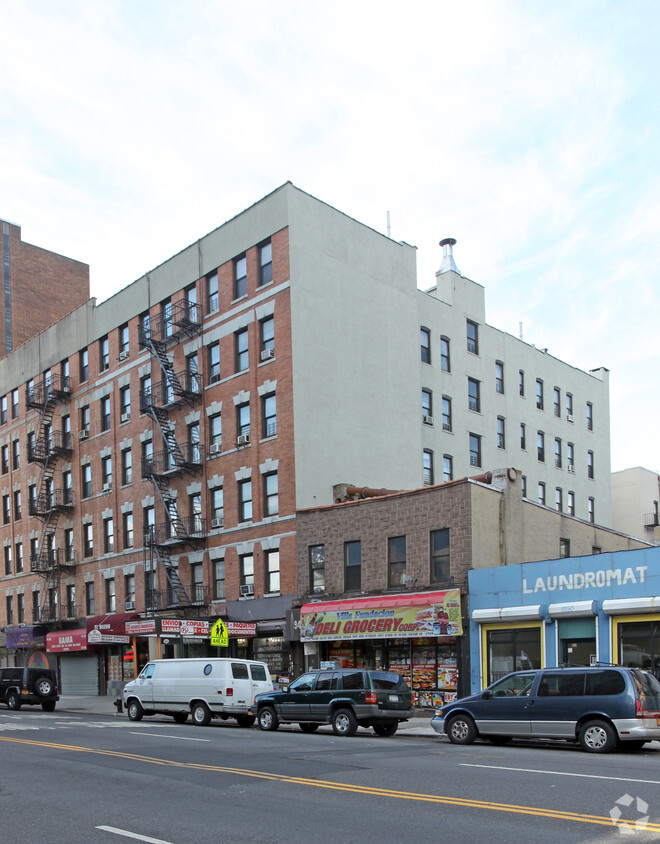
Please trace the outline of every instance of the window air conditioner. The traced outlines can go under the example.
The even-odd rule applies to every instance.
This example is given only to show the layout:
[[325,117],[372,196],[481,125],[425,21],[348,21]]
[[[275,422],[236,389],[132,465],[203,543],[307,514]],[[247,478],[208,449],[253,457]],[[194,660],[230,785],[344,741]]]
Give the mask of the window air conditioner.
[[224,519],[222,518],[216,518],[212,519],[211,524],[212,528],[222,528],[224,525]]
[[222,449],[221,443],[212,443],[210,446],[209,450],[209,454],[213,455],[221,453],[221,449]]
[[128,350],[124,350],[119,353],[118,359],[119,361],[123,361],[127,360],[129,356],[129,352]]
[[248,597],[254,595],[254,588],[253,584],[245,584],[240,586],[240,593],[241,597]]
[[112,487],[113,486],[109,483],[105,483],[104,485],[103,483],[103,491],[104,493],[108,493],[111,491]]
[[220,373],[215,373],[210,376],[210,383],[215,383],[219,381],[221,376],[220,377]]
[[121,415],[121,423],[124,423],[130,421],[130,414],[128,413],[124,413],[122,414]]
[[85,440],[89,438],[89,430],[87,429],[81,429],[79,433],[79,439],[81,440]]
[[566,417],[567,421],[572,423],[573,421],[574,423],[574,418],[572,414],[567,414]]
[[250,435],[248,434],[243,434],[238,436],[237,441],[237,446],[246,445],[250,443]]
[[434,421],[432,416],[427,415],[423,415],[423,422],[426,424],[432,425]]
[[575,467],[572,465],[568,465],[568,467],[567,468],[569,473],[575,473]]
[[135,602],[133,601],[127,601],[126,600],[125,605],[126,610],[134,610],[135,608]]
[[265,361],[274,358],[274,349],[268,348],[261,351],[261,361]]

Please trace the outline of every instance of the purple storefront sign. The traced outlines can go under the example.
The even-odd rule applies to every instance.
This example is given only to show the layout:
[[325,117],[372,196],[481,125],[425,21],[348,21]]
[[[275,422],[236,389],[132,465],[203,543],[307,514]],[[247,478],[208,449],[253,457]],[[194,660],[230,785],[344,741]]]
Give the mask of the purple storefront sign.
[[27,626],[20,628],[8,628],[6,629],[7,649],[18,649],[36,647],[45,647],[46,630],[42,627]]

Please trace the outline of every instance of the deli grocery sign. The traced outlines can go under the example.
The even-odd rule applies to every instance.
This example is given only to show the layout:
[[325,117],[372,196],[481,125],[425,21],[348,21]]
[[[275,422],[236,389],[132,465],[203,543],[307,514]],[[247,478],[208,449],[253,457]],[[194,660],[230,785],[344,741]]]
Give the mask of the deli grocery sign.
[[301,641],[341,640],[383,638],[408,638],[446,635],[453,636],[462,635],[460,589],[439,592],[410,594],[307,604],[302,607],[300,623]]

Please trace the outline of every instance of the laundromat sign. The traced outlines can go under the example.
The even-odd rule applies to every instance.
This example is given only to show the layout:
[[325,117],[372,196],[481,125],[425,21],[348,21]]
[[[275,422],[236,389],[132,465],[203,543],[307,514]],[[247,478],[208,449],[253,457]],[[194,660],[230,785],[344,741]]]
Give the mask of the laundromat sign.
[[300,623],[301,641],[385,638],[406,638],[448,635],[453,636],[462,635],[460,589],[436,593],[421,594],[406,602],[406,596],[399,596],[395,602],[382,598],[309,604],[302,607]]

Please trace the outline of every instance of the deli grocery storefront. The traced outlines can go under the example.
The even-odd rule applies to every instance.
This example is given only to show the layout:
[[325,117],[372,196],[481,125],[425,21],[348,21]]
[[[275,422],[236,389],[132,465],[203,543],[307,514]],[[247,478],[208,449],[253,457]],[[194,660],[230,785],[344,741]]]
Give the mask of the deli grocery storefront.
[[640,667],[651,671],[660,679],[660,547],[651,548],[470,571],[471,691],[477,691],[510,671],[564,664],[588,665],[600,662]]
[[330,667],[364,667],[370,669],[394,671],[404,677],[413,690],[413,701],[416,706],[431,707],[453,700],[459,691],[462,635],[461,592],[457,589],[446,591],[377,596],[306,604],[300,610],[300,635],[305,657],[305,668]]

